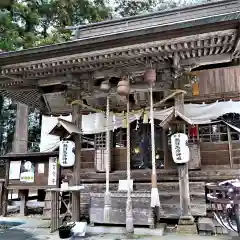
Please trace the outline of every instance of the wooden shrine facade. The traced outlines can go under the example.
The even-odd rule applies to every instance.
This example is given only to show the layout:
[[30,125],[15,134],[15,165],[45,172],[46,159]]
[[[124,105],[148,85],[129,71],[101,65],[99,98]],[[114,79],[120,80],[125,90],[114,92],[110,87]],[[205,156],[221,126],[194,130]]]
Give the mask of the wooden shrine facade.
[[[153,103],[156,110],[175,105],[171,98],[164,102],[160,101],[172,93],[172,90],[181,89],[186,91],[185,102],[198,103],[232,99],[239,100],[240,91],[239,87],[240,29],[240,2],[236,0],[228,0],[185,8],[93,24],[77,28],[77,38],[66,43],[19,51],[0,54],[0,66],[1,70],[0,91],[4,96],[40,109],[43,113],[56,115],[74,113],[73,123],[78,127],[83,114],[97,110],[106,111],[106,99],[110,98],[110,111],[119,112],[126,111],[126,102],[117,93],[117,85],[122,78],[127,76],[131,87],[129,97],[130,110],[138,110],[147,108],[150,103],[149,90],[148,86],[144,81],[144,72],[150,67],[156,70],[157,75],[155,85],[153,89]],[[205,182],[226,179],[238,176],[238,170],[234,169],[234,165],[238,164],[238,150],[240,146],[239,136],[235,131],[224,130],[219,124],[219,134],[212,134],[212,127],[200,126],[198,130],[198,141],[201,150],[200,163],[196,171],[190,171],[189,175],[193,209],[193,216],[201,216],[206,214],[205,188]],[[157,172],[158,182],[156,188],[161,189],[160,197],[163,201],[164,212],[163,217],[178,218],[181,211],[179,204],[179,186],[176,167],[171,159],[170,148],[166,128],[164,132],[160,127],[156,131],[156,148],[160,163]],[[101,194],[105,188],[104,182],[107,176],[99,170],[95,157],[96,149],[83,149],[76,154],[78,160],[73,168],[65,168],[61,170],[62,176],[71,176],[73,184],[78,185],[82,183],[87,186],[87,190],[81,194],[81,203],[76,199],[72,202],[75,207],[80,205],[82,209],[81,214],[88,216],[89,202],[89,193],[97,193],[102,200]],[[126,179],[127,156],[127,147],[124,142],[125,129],[121,129],[114,132],[111,137],[112,171],[109,176],[111,192],[117,189],[119,179]],[[151,175],[147,161],[142,168],[131,171],[131,177],[134,181],[134,190],[142,194],[150,189]],[[149,135],[148,124],[142,124],[142,132],[138,134],[133,134],[136,122],[132,124],[131,139],[132,168],[139,168],[140,164],[133,164],[141,137]],[[108,81],[111,87],[110,92],[106,93],[100,87],[104,81]],[[169,123],[171,128],[184,122],[177,118]],[[82,147],[82,138],[74,136],[75,143]],[[219,165],[231,166],[228,170],[221,170]],[[151,157],[145,151],[146,156],[139,156],[144,160]],[[209,165],[216,165],[218,169],[209,170]],[[76,107],[76,101],[81,105],[81,109]],[[144,145],[148,148],[148,136]],[[189,126],[185,124],[185,130],[186,134]],[[224,154],[213,150],[213,149],[224,151]],[[102,208],[101,202],[96,208]],[[161,139],[161,143],[157,143],[157,139]],[[145,197],[149,200],[149,193]],[[171,208],[174,203],[176,208]]]

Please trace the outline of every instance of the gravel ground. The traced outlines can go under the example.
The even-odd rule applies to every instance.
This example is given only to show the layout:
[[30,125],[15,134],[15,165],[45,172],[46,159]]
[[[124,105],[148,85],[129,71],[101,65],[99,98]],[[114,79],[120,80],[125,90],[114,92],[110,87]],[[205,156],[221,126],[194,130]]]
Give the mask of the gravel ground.
[[[174,234],[168,234],[164,236],[159,237],[155,236],[156,237],[142,236],[136,236],[133,238],[129,238],[125,236],[121,235],[113,234],[107,234],[103,235],[87,236],[83,238],[74,238],[74,240],[86,239],[87,240],[121,240],[126,239],[124,240],[130,239],[151,240],[230,240],[233,238],[229,237],[223,237],[219,236],[215,237],[203,236],[178,235]],[[23,230],[19,229],[10,229],[6,230],[2,230],[0,233],[0,240],[59,240],[58,234],[49,234],[49,229],[31,229],[27,229]]]

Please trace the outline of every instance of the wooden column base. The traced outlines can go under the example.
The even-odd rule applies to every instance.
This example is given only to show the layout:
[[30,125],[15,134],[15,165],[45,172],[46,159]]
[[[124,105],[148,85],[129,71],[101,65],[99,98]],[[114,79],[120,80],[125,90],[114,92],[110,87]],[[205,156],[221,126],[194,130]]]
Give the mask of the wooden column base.
[[45,200],[45,205],[43,211],[43,216],[46,218],[50,219],[51,217],[51,193],[50,191],[46,191],[45,199],[44,202]]
[[20,202],[21,200],[20,209],[20,215],[25,216],[27,215],[27,208],[26,204],[28,200],[28,192],[30,191],[26,190],[19,190]]
[[72,221],[77,222],[81,221],[80,220],[80,193],[78,192],[73,192],[72,195]]
[[194,218],[191,216],[181,216],[178,223],[180,225],[193,225],[194,223]]
[[177,227],[177,231],[175,231],[179,234],[189,234],[193,235],[194,234],[198,234],[197,227],[195,223],[194,224],[186,225],[178,225]]

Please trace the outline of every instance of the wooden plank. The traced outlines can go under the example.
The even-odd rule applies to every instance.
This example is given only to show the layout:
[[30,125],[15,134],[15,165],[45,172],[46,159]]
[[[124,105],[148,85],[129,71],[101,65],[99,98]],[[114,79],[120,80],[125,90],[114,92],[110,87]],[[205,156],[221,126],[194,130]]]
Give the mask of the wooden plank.
[[[179,182],[173,183],[159,183],[158,185],[159,191],[162,210],[161,211],[161,218],[178,218],[181,214],[180,206],[179,201]],[[85,186],[90,191],[86,191],[82,194],[81,203],[82,204],[81,208],[87,208],[83,211],[88,213],[89,201],[91,206],[90,209],[90,216],[96,220],[94,221],[102,222],[103,218],[101,217],[103,213],[104,201],[104,184],[89,184]],[[146,225],[146,218],[150,204],[150,193],[151,185],[138,183],[134,185],[134,190],[131,195],[133,203],[133,210],[134,216],[138,211],[138,219],[134,217],[136,225]],[[205,182],[200,182],[194,183],[190,182],[190,190],[191,202],[190,209],[191,213],[195,216],[206,216]],[[125,214],[126,192],[116,192],[117,184],[111,184],[110,187],[112,195],[112,205],[113,211],[117,217],[115,215],[113,223],[120,223],[120,221],[125,222],[123,215]],[[92,197],[90,202],[90,197],[90,195],[95,197]],[[100,214],[100,217],[96,216],[96,214]]]
[[[226,180],[239,177],[239,169],[230,169],[228,164],[228,168],[224,169],[218,168],[212,169],[207,166],[202,166],[202,170],[193,171],[189,171],[189,177],[190,181],[206,181],[206,182]],[[84,173],[83,170],[80,174],[82,183],[105,183],[105,173],[97,173],[94,171],[86,171],[86,169]],[[178,181],[177,169],[167,170],[158,169],[156,170],[158,177],[158,181],[161,182],[174,181]],[[149,183],[151,180],[151,171],[147,170],[132,170],[131,173],[132,178],[136,183],[143,182]],[[111,173],[110,174],[110,182],[118,183],[119,179],[126,179],[126,171],[116,171]]]
[[27,208],[26,204],[28,200],[28,190],[20,190],[19,193],[21,203],[20,204],[20,215],[22,216],[26,216],[27,214]]

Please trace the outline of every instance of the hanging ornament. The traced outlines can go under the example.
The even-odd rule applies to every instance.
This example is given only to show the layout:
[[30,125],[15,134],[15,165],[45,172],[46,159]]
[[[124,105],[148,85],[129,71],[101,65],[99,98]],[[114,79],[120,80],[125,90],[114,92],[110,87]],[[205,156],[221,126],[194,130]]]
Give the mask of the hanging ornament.
[[150,68],[146,70],[144,74],[144,80],[147,84],[152,85],[156,82],[156,71],[157,70]]
[[117,93],[121,96],[128,96],[130,92],[130,85],[127,77],[123,77],[118,83],[117,88]]

